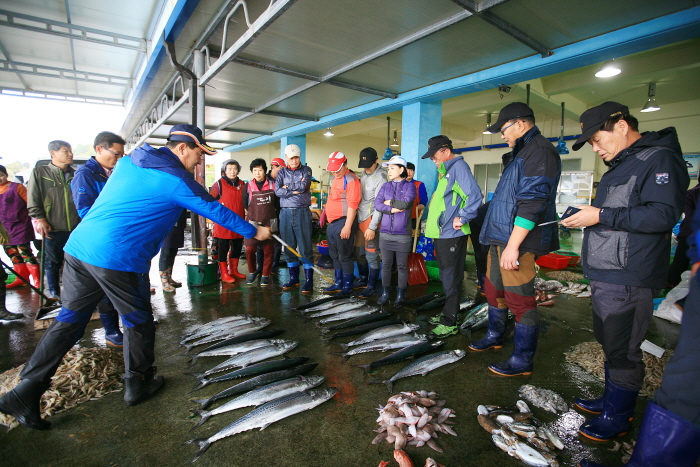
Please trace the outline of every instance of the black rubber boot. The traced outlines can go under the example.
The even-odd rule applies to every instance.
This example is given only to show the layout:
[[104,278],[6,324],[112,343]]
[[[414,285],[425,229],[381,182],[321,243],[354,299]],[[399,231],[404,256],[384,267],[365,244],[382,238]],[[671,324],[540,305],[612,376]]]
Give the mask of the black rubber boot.
[[378,305],[384,305],[389,299],[390,287],[382,287],[383,292],[377,302]]
[[142,402],[156,393],[163,386],[164,382],[163,376],[155,376],[157,369],[156,367],[152,367],[141,375],[124,378],[125,384],[125,391],[124,400],[127,406],[133,406]]
[[397,295],[393,305],[396,308],[401,308],[403,305],[403,300],[405,295],[406,289],[397,288]]
[[339,295],[348,296],[352,296],[353,285],[355,278],[353,274],[343,274],[343,283],[342,288]]
[[46,430],[50,428],[51,423],[41,418],[40,403],[41,396],[48,388],[50,384],[24,379],[11,391],[0,397],[0,412],[10,415],[16,418],[19,423],[29,428],[37,430]]
[[368,285],[368,280],[370,268],[368,263],[357,263],[358,272],[359,278],[355,280],[352,286],[353,289],[365,289]]
[[6,292],[6,285],[4,282],[0,284],[0,320],[10,321],[24,318],[23,314],[15,314],[8,311],[5,306]]
[[358,295],[359,298],[368,298],[374,295],[376,287],[381,271],[380,269],[376,269],[370,268],[368,277],[367,282],[367,286],[363,292]]
[[313,284],[314,270],[312,269],[306,269],[305,267],[304,271],[305,277],[305,283],[301,291],[303,295],[304,294],[312,293],[313,291]]
[[45,273],[47,282],[48,294],[51,297],[60,299],[60,289],[59,280],[60,278],[59,271],[47,270]]
[[334,276],[335,282],[328,287],[321,289],[325,292],[338,292],[342,289],[343,283],[343,269],[334,269]]

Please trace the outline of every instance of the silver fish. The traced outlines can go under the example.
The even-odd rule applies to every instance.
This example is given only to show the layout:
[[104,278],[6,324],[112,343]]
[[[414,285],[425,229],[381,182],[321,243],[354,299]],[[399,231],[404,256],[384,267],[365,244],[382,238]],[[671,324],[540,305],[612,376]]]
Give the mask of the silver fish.
[[409,333],[413,332],[419,329],[421,325],[404,323],[402,324],[392,325],[379,328],[373,330],[346,344],[340,344],[344,351],[345,350],[350,347],[367,343],[372,341]]
[[354,298],[347,298],[335,300],[328,302],[309,308],[299,311],[303,314],[313,313],[333,308],[339,306],[351,303],[362,303],[365,301]]
[[377,351],[385,351],[389,350],[400,349],[423,342],[428,341],[427,336],[414,334],[406,334],[395,336],[373,341],[356,347],[351,350],[341,354],[344,362],[351,356],[363,353]]
[[187,353],[194,347],[208,343],[235,337],[262,329],[268,326],[272,322],[268,319],[262,318],[254,318],[254,320],[250,322],[226,329],[215,334],[210,335],[194,342],[185,345]]
[[275,399],[316,387],[325,381],[325,376],[297,376],[271,383],[248,392],[210,411],[200,410],[193,410],[194,413],[201,416],[200,420],[193,429],[201,425],[211,416],[235,410],[239,408],[251,406],[258,406]]
[[208,438],[188,440],[186,444],[195,444],[199,446],[199,450],[192,461],[194,463],[209,447],[213,443],[226,437],[257,428],[263,429],[275,422],[296,414],[313,408],[332,398],[337,392],[337,388],[313,389],[292,394],[269,402],[255,409]]
[[207,329],[207,328],[223,324],[242,319],[250,318],[253,316],[246,314],[238,314],[225,317],[199,325],[195,325],[188,327],[182,337],[186,337],[191,335],[201,330]]
[[380,311],[380,307],[363,307],[330,316],[323,319],[318,322],[318,325],[324,324],[328,322],[344,320],[369,315]]
[[305,317],[312,319],[318,318],[326,316],[330,316],[345,312],[356,309],[366,306],[366,302],[351,302],[335,306],[328,309],[305,315]]
[[245,322],[250,322],[254,317],[247,315],[234,315],[234,316],[222,321],[214,322],[198,327],[194,331],[184,335],[180,343],[181,344],[207,336],[227,328],[236,326]]
[[278,344],[286,342],[284,339],[258,339],[227,346],[207,351],[200,352],[192,355],[191,364],[194,364],[200,357],[223,356],[232,356],[262,347],[268,346],[274,344]]
[[389,394],[392,394],[393,384],[396,380],[415,375],[420,375],[424,376],[429,372],[440,367],[457,361],[463,358],[467,353],[463,350],[458,349],[447,351],[437,352],[418,359],[410,363],[400,370],[386,381],[376,382],[386,384]]
[[293,349],[298,345],[298,341],[290,341],[288,340],[283,343],[270,345],[239,354],[219,364],[203,373],[203,377],[216,373],[234,368],[244,368],[252,364],[277,356],[284,354]]

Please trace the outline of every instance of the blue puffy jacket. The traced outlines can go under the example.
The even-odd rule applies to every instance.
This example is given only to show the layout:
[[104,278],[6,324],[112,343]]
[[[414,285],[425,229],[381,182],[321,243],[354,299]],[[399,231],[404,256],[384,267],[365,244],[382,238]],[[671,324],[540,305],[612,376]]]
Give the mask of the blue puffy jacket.
[[71,188],[73,200],[80,217],[84,218],[92,206],[107,182],[108,178],[98,161],[93,157],[83,165],[77,169],[71,182]]
[[157,254],[164,238],[176,223],[184,207],[248,238],[253,237],[257,232],[256,228],[218,202],[199,185],[174,154],[166,147],[157,149],[145,144],[130,155],[119,160],[112,175],[87,215],[72,233],[65,247],[65,252],[89,264],[104,268],[130,272],[145,273],[149,272],[151,259]]
[[504,169],[495,191],[485,218],[480,235],[479,242],[484,245],[493,245],[506,246],[515,225],[531,230],[519,247],[520,252],[530,252],[536,255],[543,255],[559,248],[558,231],[558,224],[549,224],[540,228],[539,224],[557,219],[556,212],[556,201],[557,189],[561,173],[561,161],[559,155],[551,142],[541,135],[538,127],[534,126],[525,135],[517,139],[512,151],[503,156]]
[[[280,200],[280,204],[281,208],[309,208],[311,201],[310,188],[312,180],[312,169],[307,166],[301,166],[294,170],[284,167],[280,169],[275,180],[275,194]],[[300,194],[293,194],[295,190]]]

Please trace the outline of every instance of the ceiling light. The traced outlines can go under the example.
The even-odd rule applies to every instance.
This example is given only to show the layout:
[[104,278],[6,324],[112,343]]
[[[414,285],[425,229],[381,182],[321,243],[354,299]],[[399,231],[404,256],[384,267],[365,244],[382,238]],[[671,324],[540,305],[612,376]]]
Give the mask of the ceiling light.
[[487,116],[487,121],[485,129],[483,132],[484,135],[492,134],[488,129],[491,125],[491,113],[488,113]]
[[608,61],[604,62],[601,68],[595,75],[596,77],[601,78],[605,78],[615,76],[621,73],[621,68],[617,67],[613,59]]
[[393,140],[391,144],[392,147],[398,147],[399,145],[398,141],[397,140],[397,130],[394,130],[394,136]]
[[329,127],[324,134],[324,136],[334,136],[334,132],[333,134],[331,127]]
[[655,83],[650,83],[648,89],[648,100],[644,106],[641,110],[641,112],[652,112],[660,110],[660,107],[656,104],[655,97]]

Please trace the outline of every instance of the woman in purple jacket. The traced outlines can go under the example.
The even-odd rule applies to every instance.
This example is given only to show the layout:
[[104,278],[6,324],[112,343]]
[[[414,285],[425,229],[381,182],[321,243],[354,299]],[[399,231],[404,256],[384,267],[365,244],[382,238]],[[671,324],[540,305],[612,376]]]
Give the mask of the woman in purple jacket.
[[380,246],[382,257],[382,280],[383,292],[377,303],[381,306],[388,301],[393,263],[395,257],[398,271],[398,283],[397,296],[393,306],[401,308],[408,282],[408,256],[411,250],[411,210],[416,194],[414,183],[405,180],[408,176],[406,160],[399,156],[394,156],[386,164],[388,168],[388,181],[380,189],[375,199],[375,212],[382,216]]

